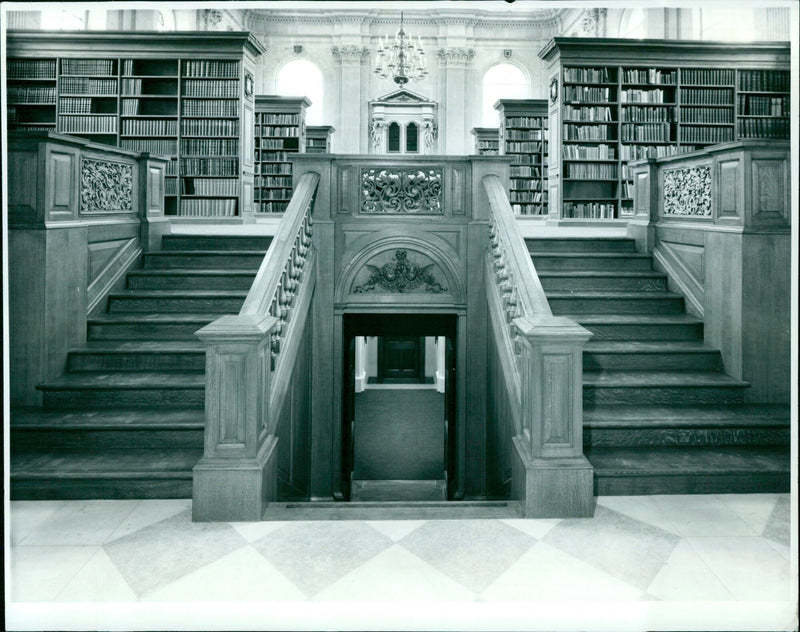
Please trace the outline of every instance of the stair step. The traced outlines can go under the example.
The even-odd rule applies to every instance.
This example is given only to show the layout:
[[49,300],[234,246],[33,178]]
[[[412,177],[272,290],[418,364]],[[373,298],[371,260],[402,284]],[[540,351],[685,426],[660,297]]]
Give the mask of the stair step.
[[218,318],[219,314],[107,314],[88,320],[88,340],[137,340],[141,339],[158,340],[197,340],[194,332]]
[[129,290],[122,293],[113,293],[108,296],[108,313],[176,313],[199,312],[225,314],[238,313],[247,295],[247,291],[239,290]]
[[730,493],[787,493],[790,488],[790,452],[788,447],[758,446],[724,446],[706,447],[681,447],[611,448],[591,448],[584,452],[594,468],[595,495],[616,495]]
[[23,451],[11,454],[11,500],[30,500],[47,499],[64,500],[101,498],[105,499],[150,498],[192,498],[192,469],[202,455],[202,450],[110,449],[99,451]]
[[353,480],[351,484],[351,501],[364,502],[407,501],[447,501],[447,487],[446,480]]
[[588,447],[623,447],[685,445],[790,445],[790,412],[787,406],[755,405],[739,405],[735,406],[680,406],[667,408],[652,406],[604,406],[584,411],[584,444]]
[[128,272],[127,285],[128,289],[143,289],[186,290],[195,289],[212,290],[216,289],[237,290],[249,290],[256,275],[256,270],[210,270],[188,269],[148,269]]
[[608,372],[583,372],[583,383],[584,408],[588,409],[600,405],[629,404],[678,405],[707,404],[735,404],[743,401],[743,390],[749,385],[719,372],[706,372],[610,371]]
[[171,269],[175,268],[182,269],[192,268],[199,269],[240,269],[257,271],[266,254],[262,251],[237,251],[227,250],[205,251],[161,251],[144,253],[144,269]]
[[600,237],[598,238],[529,238],[525,239],[529,251],[545,252],[635,252],[635,240],[628,238]]
[[210,236],[202,235],[189,235],[171,234],[162,236],[162,250],[201,250],[205,251],[236,250],[257,250],[266,252],[273,239],[271,236],[243,235]]
[[45,409],[98,408],[131,407],[135,406],[148,407],[178,406],[195,407],[204,405],[205,397],[205,375],[201,372],[197,373],[159,372],[84,372],[66,374],[36,387],[43,392],[43,405]]
[[11,409],[11,450],[36,450],[49,449],[66,450],[123,448],[130,449],[149,448],[168,449],[203,449],[204,408],[155,408],[151,409],[70,410]]
[[670,340],[703,340],[703,322],[697,318],[684,314],[653,315],[649,314],[620,315],[562,314],[571,318],[593,333],[593,340],[632,340],[647,341]]
[[537,271],[595,270],[600,269],[607,271],[611,270],[630,271],[651,271],[652,259],[649,254],[635,253],[576,253],[542,252],[530,252]]
[[263,517],[264,521],[323,520],[372,520],[493,519],[517,519],[522,517],[522,510],[519,501],[410,501],[380,502],[299,502],[282,503],[278,502],[269,503]]
[[649,271],[619,271],[615,272],[595,271],[537,271],[543,288],[547,292],[557,292],[593,290],[598,291],[665,291],[667,287],[667,277],[664,273]]
[[200,340],[187,340],[185,341],[91,341],[83,348],[71,350],[68,355],[67,371],[205,371],[205,347]]
[[650,371],[696,371],[700,370],[719,371],[722,367],[721,355],[718,350],[704,346],[701,341],[620,341],[590,340],[583,349],[583,371],[617,370]]
[[547,292],[547,299],[554,314],[568,313],[575,314],[672,314],[684,313],[684,301],[682,296],[669,292],[654,292],[582,291],[578,292]]

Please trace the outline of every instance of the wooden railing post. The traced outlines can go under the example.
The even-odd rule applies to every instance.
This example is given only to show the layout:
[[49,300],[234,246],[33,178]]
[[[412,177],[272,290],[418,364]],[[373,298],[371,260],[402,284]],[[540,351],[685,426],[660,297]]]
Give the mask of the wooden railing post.
[[627,235],[636,241],[636,250],[640,252],[651,252],[655,244],[655,225],[658,221],[659,207],[659,191],[658,168],[655,159],[645,159],[628,164],[633,182],[633,201],[634,217],[628,221],[627,230]]
[[275,499],[276,463],[274,456],[277,439],[267,431],[270,387],[270,338],[278,319],[271,316],[230,315],[222,317],[195,333],[206,345],[205,449],[203,456],[194,469],[193,498],[193,520],[259,521],[268,502]]
[[141,238],[142,248],[147,252],[157,250],[161,247],[161,237],[170,232],[171,226],[169,219],[165,216],[165,176],[167,159],[152,156],[148,153],[142,153],[139,159],[139,192],[141,203]]

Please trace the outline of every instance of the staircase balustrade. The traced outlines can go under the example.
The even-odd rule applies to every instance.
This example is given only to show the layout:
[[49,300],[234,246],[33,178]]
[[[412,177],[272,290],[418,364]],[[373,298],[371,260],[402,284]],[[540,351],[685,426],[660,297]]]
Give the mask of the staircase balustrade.
[[288,390],[297,348],[303,335],[315,282],[315,252],[312,242],[312,206],[319,179],[317,173],[305,173],[299,179],[289,206],[238,315],[224,315],[195,333],[206,345],[206,400],[204,456],[194,469],[193,520],[259,520],[268,502],[275,499],[277,492],[277,418]]
[[[525,518],[540,518],[592,516],[593,510],[593,469],[583,455],[582,384],[582,349],[592,334],[569,318],[553,316],[524,240],[519,231],[502,181],[496,175],[486,175],[482,181],[490,203],[489,223],[489,241],[485,262],[491,343],[497,348],[506,393],[494,392],[493,402],[506,396],[513,419],[511,495],[522,503]],[[498,417],[499,410],[489,412]]]

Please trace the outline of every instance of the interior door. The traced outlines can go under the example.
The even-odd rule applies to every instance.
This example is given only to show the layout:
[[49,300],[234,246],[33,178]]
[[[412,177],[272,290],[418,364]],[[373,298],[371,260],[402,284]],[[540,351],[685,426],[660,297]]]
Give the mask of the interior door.
[[382,383],[424,383],[424,339],[416,336],[385,336],[378,339],[378,381]]

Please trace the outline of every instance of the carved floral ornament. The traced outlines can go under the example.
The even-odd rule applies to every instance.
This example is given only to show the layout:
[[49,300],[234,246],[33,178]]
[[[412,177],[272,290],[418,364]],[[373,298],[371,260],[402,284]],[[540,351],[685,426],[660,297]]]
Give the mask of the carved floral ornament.
[[466,67],[471,61],[475,53],[472,48],[455,47],[453,48],[443,48],[438,51],[438,57],[441,63],[456,67]]
[[664,215],[680,216],[711,217],[711,178],[710,167],[706,166],[670,170],[664,172],[663,196],[664,200]]
[[408,260],[407,250],[399,249],[394,252],[393,260],[378,266],[366,264],[365,268],[370,273],[365,282],[354,287],[352,291],[355,294],[375,292],[404,293],[423,292],[437,294],[446,292],[447,288],[440,284],[436,279],[432,271],[434,264],[421,265]]
[[352,45],[346,45],[344,46],[334,46],[331,50],[333,55],[338,63],[352,65],[361,65],[362,61],[369,58],[370,48]]
[[80,197],[80,212],[131,212],[133,208],[133,165],[84,158],[81,162]]
[[407,169],[385,168],[373,168],[361,170],[361,212],[367,214],[403,214],[440,215],[444,213],[442,201],[442,170],[437,168],[415,168]]

